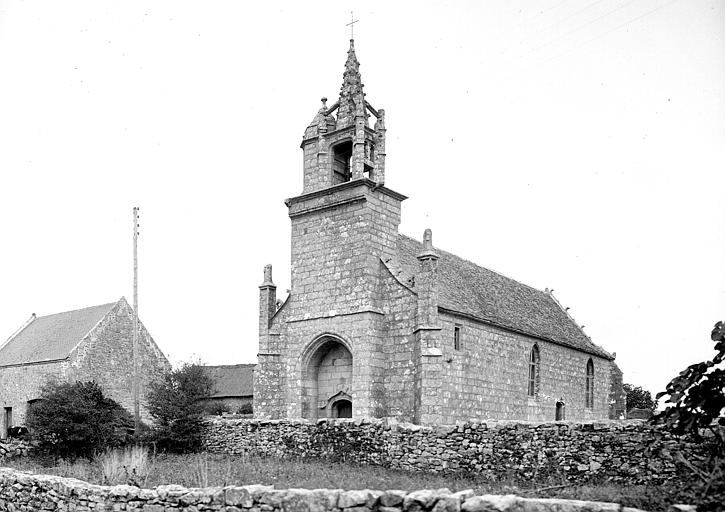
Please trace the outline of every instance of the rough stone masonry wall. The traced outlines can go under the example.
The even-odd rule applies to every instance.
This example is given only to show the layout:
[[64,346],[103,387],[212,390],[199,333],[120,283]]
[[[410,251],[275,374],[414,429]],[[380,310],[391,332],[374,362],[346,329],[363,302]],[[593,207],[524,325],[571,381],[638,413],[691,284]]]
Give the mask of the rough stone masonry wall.
[[13,439],[7,439],[5,440],[0,440],[0,462],[2,459],[9,458],[27,456],[31,448],[31,446],[29,442],[23,440]]
[[[71,382],[78,380],[84,381],[95,380],[103,389],[105,395],[115,400],[129,411],[133,411],[134,405],[132,384],[133,380],[133,313],[131,307],[125,300],[120,300],[88,334],[70,354],[66,379]],[[140,412],[142,420],[149,422],[151,418],[145,405],[150,382],[159,379],[165,371],[170,370],[170,365],[144,326],[140,323],[138,348],[139,352],[139,378]]]
[[110,487],[89,484],[75,479],[25,473],[6,468],[0,468],[0,511],[60,510],[91,511],[118,511],[133,510],[147,512],[187,511],[264,512],[480,512],[492,511],[543,512],[567,511],[608,512],[637,512],[637,510],[610,503],[551,499],[526,499],[513,496],[474,496],[470,490],[452,493],[446,489],[408,492],[400,491],[301,489],[276,490],[269,486],[253,485],[238,487],[186,488],[174,485],[160,486],[152,490],[123,485]]
[[[441,392],[444,417],[472,421],[488,418],[535,421],[552,421],[556,419],[556,401],[565,402],[565,420],[576,421],[602,420],[608,418],[610,389],[610,361],[576,350],[450,314],[440,314],[442,327],[440,347],[443,353],[443,386]],[[536,343],[540,353],[539,376],[534,397],[528,397],[529,360],[532,348]],[[594,401],[592,409],[585,407],[586,369],[588,359],[594,360]],[[460,350],[453,349],[454,326],[460,326]]]
[[68,364],[67,361],[54,362],[28,365],[14,365],[0,368],[0,406],[2,413],[7,406],[12,408],[12,425],[4,425],[4,418],[0,419],[0,438],[6,435],[6,427],[25,424],[28,401],[36,399],[40,397],[43,385],[49,380],[64,380]]
[[[574,423],[556,422],[540,424],[513,422],[470,423],[458,426],[429,428],[410,424],[388,424],[380,420],[320,420],[314,423],[304,421],[215,419],[208,422],[206,436],[207,449],[214,452],[247,453],[265,456],[318,458],[326,460],[346,460],[406,470],[434,472],[468,472],[489,478],[497,478],[511,473],[520,478],[535,478],[549,474],[578,481],[595,477],[605,477],[615,482],[658,484],[679,475],[680,467],[675,463],[678,451],[688,455],[705,449],[702,445],[678,439],[661,429],[655,429],[640,421]],[[645,448],[655,437],[662,438],[662,449],[646,455]]]

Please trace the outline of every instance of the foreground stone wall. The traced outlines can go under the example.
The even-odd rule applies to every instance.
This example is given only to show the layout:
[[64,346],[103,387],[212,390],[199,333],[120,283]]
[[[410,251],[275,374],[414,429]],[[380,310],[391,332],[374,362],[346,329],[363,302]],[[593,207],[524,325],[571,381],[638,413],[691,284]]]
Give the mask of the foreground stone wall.
[[[315,423],[303,421],[214,419],[208,423],[206,435],[207,449],[214,452],[247,453],[265,456],[319,458],[327,460],[346,460],[406,470],[434,472],[469,472],[489,478],[498,478],[510,474],[519,478],[534,478],[549,475],[580,481],[596,477],[605,477],[616,482],[658,484],[682,474],[677,462],[678,452],[687,456],[705,449],[702,445],[679,439],[660,429],[654,429],[641,421],[573,423],[558,422],[541,424],[513,422],[470,423],[459,426],[428,428],[410,424],[389,424],[380,420],[320,420]],[[661,448],[652,454],[645,451],[655,438],[661,439]]]
[[446,489],[408,492],[396,490],[383,491],[367,490],[307,490],[303,489],[275,490],[269,486],[256,485],[237,487],[186,488],[174,485],[160,486],[154,489],[141,489],[137,487],[122,485],[110,487],[89,484],[75,479],[25,473],[6,468],[0,468],[0,511],[51,510],[100,511],[119,511],[132,510],[148,512],[163,512],[173,510],[242,512],[274,512],[434,512],[537,511],[637,512],[637,510],[610,503],[551,499],[527,499],[514,496],[474,496],[472,491],[451,492]]

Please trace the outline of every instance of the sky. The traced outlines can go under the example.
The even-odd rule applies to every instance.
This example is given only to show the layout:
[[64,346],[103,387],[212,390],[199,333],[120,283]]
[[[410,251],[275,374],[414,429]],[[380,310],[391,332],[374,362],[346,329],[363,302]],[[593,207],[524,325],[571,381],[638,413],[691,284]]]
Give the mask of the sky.
[[301,137],[325,96],[333,101],[339,93],[348,44],[350,12],[354,10],[356,51],[369,103],[386,111],[386,186],[405,195],[400,232],[421,239],[425,228],[432,227],[434,245],[540,289],[549,288],[596,344],[615,354],[626,381],[656,393],[686,365],[710,358],[714,352],[709,336],[714,323],[725,318],[725,2],[715,0],[623,0],[335,2],[43,1],[0,0],[0,343],[35,313],[40,316],[133,297],[132,207],[140,207],[139,266],[139,316],[173,364],[198,359],[210,365],[256,362],[259,285],[264,265],[271,262],[280,298],[290,286],[290,223],[283,200],[302,193]]

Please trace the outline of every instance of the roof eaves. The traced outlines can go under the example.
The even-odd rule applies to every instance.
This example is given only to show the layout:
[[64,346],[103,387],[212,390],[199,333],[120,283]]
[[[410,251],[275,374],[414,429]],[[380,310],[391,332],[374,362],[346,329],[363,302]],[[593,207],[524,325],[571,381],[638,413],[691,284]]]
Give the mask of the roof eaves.
[[607,356],[601,354],[594,351],[588,351],[580,347],[558,340],[533,333],[494,321],[489,319],[485,319],[469,313],[455,310],[439,305],[438,309],[445,313],[456,315],[506,330],[533,338],[563,346],[585,353],[602,357],[613,359],[609,353],[600,348],[599,350]]
[[39,365],[60,362],[67,361],[69,357],[68,356],[64,358],[51,359],[39,361],[26,362],[20,363],[14,363],[10,364],[0,365],[0,368],[21,367]]
[[551,297],[556,305],[560,308],[573,323],[577,328],[581,334],[587,338],[592,345],[596,346],[600,351],[606,354],[613,360],[615,359],[610,353],[594,343],[591,338],[575,320],[572,315],[568,312],[568,308],[564,308],[560,302],[556,298],[553,294],[553,290],[548,290],[546,293]]

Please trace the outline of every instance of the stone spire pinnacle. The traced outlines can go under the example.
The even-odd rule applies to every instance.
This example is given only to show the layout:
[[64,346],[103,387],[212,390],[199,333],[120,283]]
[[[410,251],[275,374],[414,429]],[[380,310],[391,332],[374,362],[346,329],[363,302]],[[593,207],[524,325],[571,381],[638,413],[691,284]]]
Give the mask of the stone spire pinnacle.
[[353,124],[356,111],[359,107],[365,113],[363,86],[359,69],[360,65],[355,53],[354,40],[351,38],[345,69],[343,76],[343,81],[340,94],[337,124],[338,129]]

